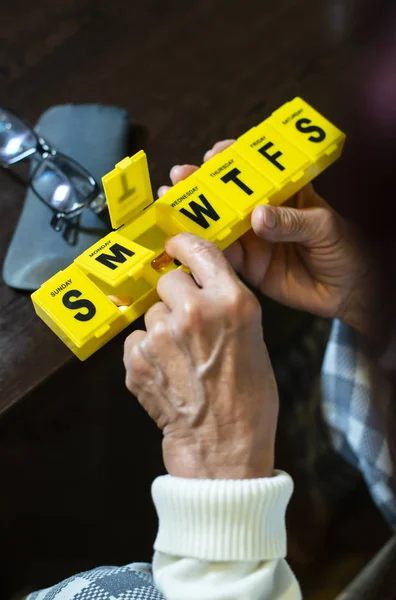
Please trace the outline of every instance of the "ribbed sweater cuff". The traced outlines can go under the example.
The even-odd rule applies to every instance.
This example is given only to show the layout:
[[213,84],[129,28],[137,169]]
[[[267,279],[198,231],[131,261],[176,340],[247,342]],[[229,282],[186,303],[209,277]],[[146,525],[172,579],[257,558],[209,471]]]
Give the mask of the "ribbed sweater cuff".
[[152,484],[152,494],[159,518],[159,531],[154,546],[155,550],[175,556],[191,557],[211,561],[254,561],[269,560],[286,556],[285,511],[293,490],[293,482],[288,474],[276,470],[272,478],[241,480],[203,480],[173,477],[168,475],[157,478]]

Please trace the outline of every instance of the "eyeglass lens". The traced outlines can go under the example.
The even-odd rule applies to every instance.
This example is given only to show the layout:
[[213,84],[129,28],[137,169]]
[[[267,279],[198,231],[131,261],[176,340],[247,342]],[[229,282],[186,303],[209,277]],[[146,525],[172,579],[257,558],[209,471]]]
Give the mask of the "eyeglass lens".
[[44,159],[35,172],[31,185],[37,194],[57,211],[67,214],[72,212],[83,206],[95,190],[95,183],[79,165],[59,154],[54,156],[50,155]]
[[37,138],[32,130],[30,129],[17,117],[5,110],[0,109],[0,163],[4,165],[10,165],[18,160],[35,152],[37,147]]

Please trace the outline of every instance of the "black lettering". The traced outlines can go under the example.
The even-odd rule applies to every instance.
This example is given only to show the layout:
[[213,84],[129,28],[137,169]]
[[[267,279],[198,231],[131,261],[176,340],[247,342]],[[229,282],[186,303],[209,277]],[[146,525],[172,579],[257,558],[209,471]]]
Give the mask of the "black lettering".
[[71,284],[72,280],[70,279],[61,284],[57,289],[51,292],[51,296],[54,297],[60,292]]
[[197,224],[206,230],[210,225],[206,220],[204,216],[205,215],[214,221],[218,221],[220,217],[219,216],[203,194],[199,194],[199,198],[204,205],[203,207],[194,201],[190,201],[189,205],[193,212],[193,214],[184,208],[180,209],[180,212],[189,218]]
[[267,151],[275,145],[270,141],[260,148],[258,150],[262,156],[268,160],[276,167],[281,171],[285,171],[285,168],[277,159],[281,157],[283,154],[282,152],[278,151],[270,155]]
[[225,175],[221,177],[221,179],[224,183],[228,183],[229,181],[233,181],[238,187],[248,195],[249,195],[253,194],[253,190],[252,190],[244,183],[237,177],[241,173],[239,169],[235,168],[233,168]]
[[127,179],[125,174],[121,174],[120,178],[121,182],[121,184],[124,193],[119,197],[119,202],[121,203],[135,193],[136,189],[137,188],[133,187],[129,188],[128,185]]
[[196,186],[191,189],[192,190],[187,191],[184,195],[176,199],[171,205],[173,207],[177,206],[179,204],[185,199],[196,191],[199,188]]
[[297,116],[303,112],[303,109],[301,108],[295,112],[285,120],[284,119],[283,123],[285,126],[287,124]]
[[94,250],[89,256],[91,258],[96,254],[99,252],[111,243],[112,242],[108,241],[107,242]]
[[110,269],[115,270],[117,267],[117,265],[112,263],[124,263],[126,260],[125,256],[132,257],[135,253],[117,243],[112,245],[109,249],[113,254],[102,253],[94,259]]
[[302,133],[314,133],[318,136],[311,135],[308,140],[315,143],[319,143],[325,140],[326,134],[324,130],[318,126],[310,125],[312,122],[309,118],[303,118],[296,122],[296,129]]
[[74,315],[75,319],[83,322],[91,320],[95,316],[96,312],[96,308],[92,302],[86,299],[72,300],[72,298],[78,298],[83,294],[78,290],[70,290],[63,295],[62,299],[63,305],[67,308],[72,310],[81,309],[85,309],[88,311],[85,313],[80,312]]

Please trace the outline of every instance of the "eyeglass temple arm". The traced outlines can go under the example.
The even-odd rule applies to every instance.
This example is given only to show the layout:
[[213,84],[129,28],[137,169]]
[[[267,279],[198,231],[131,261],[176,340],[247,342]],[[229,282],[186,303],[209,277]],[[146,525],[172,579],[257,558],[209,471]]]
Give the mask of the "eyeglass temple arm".
[[104,193],[100,192],[91,202],[88,207],[97,215],[103,212],[107,207],[106,199]]

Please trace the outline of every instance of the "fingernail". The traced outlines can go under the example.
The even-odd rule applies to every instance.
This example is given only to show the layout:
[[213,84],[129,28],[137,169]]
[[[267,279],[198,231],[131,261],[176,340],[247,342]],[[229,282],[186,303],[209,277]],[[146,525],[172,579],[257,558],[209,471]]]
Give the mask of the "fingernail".
[[267,206],[265,207],[263,206],[261,211],[262,217],[264,224],[267,228],[271,229],[275,228],[276,224],[276,217],[274,212],[271,208]]
[[210,150],[206,152],[203,158],[204,162],[208,161],[212,156],[214,151]]
[[164,195],[170,188],[169,186],[162,186],[158,189],[157,193],[158,197],[160,197]]
[[177,176],[179,169],[180,171],[181,165],[175,165],[171,168],[170,173],[170,177],[175,176]]

